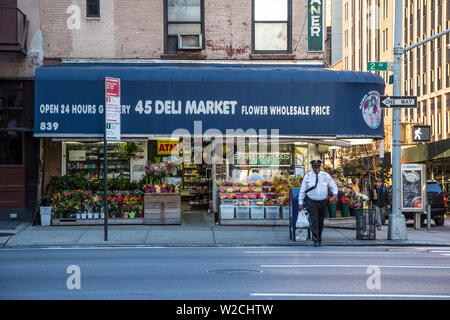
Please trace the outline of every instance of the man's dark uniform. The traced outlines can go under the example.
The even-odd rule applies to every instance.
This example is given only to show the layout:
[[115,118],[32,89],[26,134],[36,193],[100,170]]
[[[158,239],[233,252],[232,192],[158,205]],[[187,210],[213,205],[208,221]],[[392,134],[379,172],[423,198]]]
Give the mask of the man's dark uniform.
[[[319,170],[322,162],[319,160],[313,160],[311,163],[313,170],[306,174],[303,180],[299,195],[299,206],[304,205],[309,214],[311,229],[314,245],[321,245],[322,239],[323,222],[328,208],[328,187],[337,199],[338,189],[332,177],[327,173]],[[314,168],[318,169],[318,174],[314,172]]]

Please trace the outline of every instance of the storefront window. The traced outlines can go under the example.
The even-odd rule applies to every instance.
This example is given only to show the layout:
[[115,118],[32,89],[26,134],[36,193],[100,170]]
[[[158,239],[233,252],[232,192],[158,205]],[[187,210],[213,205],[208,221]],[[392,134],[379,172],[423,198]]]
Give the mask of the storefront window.
[[261,144],[257,145],[248,142],[245,146],[245,151],[242,151],[236,148],[232,163],[230,163],[230,174],[229,179],[236,181],[247,181],[250,175],[256,170],[261,174],[266,181],[271,180],[275,177],[287,172],[294,173],[295,164],[294,151],[294,145],[290,144],[279,144],[273,145],[269,143],[263,146]]
[[[103,142],[95,143],[69,142],[66,145],[66,170],[67,174],[80,174],[89,179],[103,179],[104,158],[103,155]],[[121,178],[130,179],[130,159],[123,153],[122,143],[108,143],[107,147],[108,153],[108,169],[107,171],[108,179]]]

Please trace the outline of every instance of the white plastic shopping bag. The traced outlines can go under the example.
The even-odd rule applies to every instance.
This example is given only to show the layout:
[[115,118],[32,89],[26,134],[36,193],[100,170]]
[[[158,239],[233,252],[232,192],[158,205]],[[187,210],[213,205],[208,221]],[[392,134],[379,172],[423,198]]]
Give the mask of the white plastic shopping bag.
[[304,209],[298,213],[298,215],[296,223],[296,228],[307,228],[310,226],[309,219],[309,214],[306,209]]

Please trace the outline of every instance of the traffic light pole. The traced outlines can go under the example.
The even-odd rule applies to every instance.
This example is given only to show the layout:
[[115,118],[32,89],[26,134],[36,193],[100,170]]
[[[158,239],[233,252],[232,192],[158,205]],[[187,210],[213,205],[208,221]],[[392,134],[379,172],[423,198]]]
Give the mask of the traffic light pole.
[[[392,212],[389,217],[388,240],[407,240],[406,225],[406,221],[401,209],[401,147],[401,108],[393,108],[392,133]],[[394,73],[393,94],[395,96],[401,96],[401,61],[403,52],[402,43],[402,22],[403,0],[395,0],[395,15],[394,38],[394,54],[393,69]]]
[[[401,108],[393,108],[393,114],[392,127],[393,127],[392,140],[392,213],[389,218],[388,240],[407,240],[406,226],[406,222],[401,210],[401,149]],[[402,49],[402,22],[403,0],[395,0],[395,7],[394,48],[394,56],[393,69],[394,73],[393,96],[401,96],[401,72],[402,58],[403,54],[440,36],[450,33],[450,29],[448,29],[412,45]]]

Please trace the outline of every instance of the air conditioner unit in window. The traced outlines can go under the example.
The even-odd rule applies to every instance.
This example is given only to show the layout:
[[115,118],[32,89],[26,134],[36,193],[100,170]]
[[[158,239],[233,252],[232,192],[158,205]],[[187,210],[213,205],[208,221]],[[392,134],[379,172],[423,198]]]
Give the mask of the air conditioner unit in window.
[[202,49],[202,34],[182,34],[178,35],[178,49],[191,50]]

